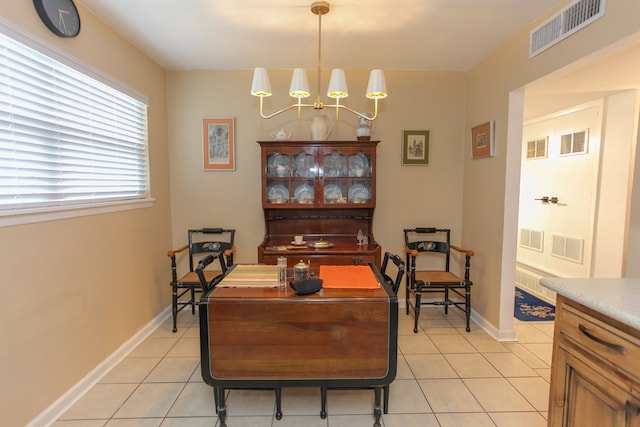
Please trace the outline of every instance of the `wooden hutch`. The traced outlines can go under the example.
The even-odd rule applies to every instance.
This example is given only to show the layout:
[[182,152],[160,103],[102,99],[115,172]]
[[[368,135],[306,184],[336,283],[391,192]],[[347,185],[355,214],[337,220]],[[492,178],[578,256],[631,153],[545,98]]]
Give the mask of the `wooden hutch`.
[[[265,221],[265,238],[258,248],[258,263],[275,264],[278,257],[283,256],[287,258],[289,268],[301,260],[310,262],[312,271],[317,271],[318,266],[323,264],[344,265],[373,263],[380,267],[381,259],[381,248],[373,236],[373,217],[376,201],[376,148],[379,141],[258,141],[261,147],[262,183],[262,204]],[[294,245],[294,235],[304,235],[304,245]],[[365,239],[357,239],[360,231]]]

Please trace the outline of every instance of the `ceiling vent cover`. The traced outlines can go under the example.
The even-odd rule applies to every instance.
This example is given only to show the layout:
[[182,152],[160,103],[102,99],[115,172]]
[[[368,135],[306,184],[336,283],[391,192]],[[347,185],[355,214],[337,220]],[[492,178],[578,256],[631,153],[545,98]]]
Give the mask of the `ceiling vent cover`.
[[595,21],[604,15],[605,5],[605,0],[577,0],[550,18],[542,24],[534,29],[530,34],[529,58],[533,57]]

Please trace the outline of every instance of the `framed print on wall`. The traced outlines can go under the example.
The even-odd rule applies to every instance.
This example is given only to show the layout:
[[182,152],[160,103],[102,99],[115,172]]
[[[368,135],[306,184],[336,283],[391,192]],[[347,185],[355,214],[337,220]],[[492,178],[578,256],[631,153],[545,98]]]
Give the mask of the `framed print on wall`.
[[494,156],[494,121],[490,121],[472,128],[471,132],[472,154],[473,159]]
[[203,168],[206,170],[235,170],[235,152],[234,129],[234,118],[205,118],[203,121]]
[[429,130],[423,130],[419,131],[413,130],[403,130],[402,149],[402,165],[429,165]]

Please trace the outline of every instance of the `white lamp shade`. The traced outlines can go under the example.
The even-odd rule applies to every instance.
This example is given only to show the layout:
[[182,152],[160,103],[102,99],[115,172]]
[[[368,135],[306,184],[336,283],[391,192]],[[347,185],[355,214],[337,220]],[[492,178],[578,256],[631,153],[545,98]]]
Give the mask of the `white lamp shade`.
[[333,98],[344,98],[348,97],[348,90],[346,78],[345,73],[343,69],[333,69],[331,73],[327,94],[328,97]]
[[310,92],[306,73],[304,69],[300,68],[295,68],[293,72],[292,78],[291,82],[289,96],[296,98],[306,98],[310,96]]
[[371,71],[367,89],[366,93],[366,97],[372,99],[381,99],[387,97],[386,83],[383,71],[379,69],[375,69]]
[[254,71],[251,93],[254,96],[267,97],[272,95],[269,77],[266,69],[261,67],[257,67]]

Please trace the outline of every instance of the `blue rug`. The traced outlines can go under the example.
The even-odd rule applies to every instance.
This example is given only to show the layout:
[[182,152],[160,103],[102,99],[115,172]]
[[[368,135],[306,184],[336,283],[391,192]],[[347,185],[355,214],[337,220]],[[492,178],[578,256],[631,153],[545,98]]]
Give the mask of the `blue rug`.
[[525,321],[551,321],[555,320],[555,306],[517,287],[515,287],[515,300],[514,315],[517,319]]

